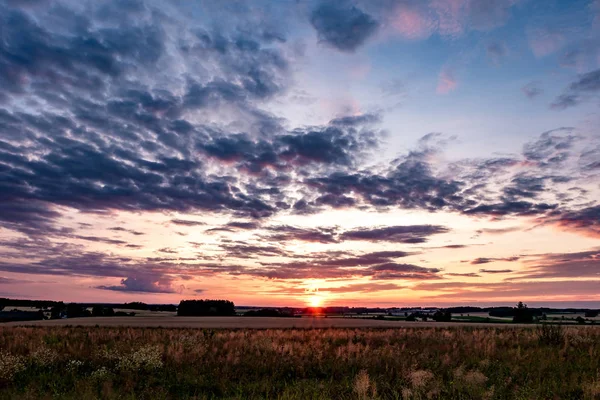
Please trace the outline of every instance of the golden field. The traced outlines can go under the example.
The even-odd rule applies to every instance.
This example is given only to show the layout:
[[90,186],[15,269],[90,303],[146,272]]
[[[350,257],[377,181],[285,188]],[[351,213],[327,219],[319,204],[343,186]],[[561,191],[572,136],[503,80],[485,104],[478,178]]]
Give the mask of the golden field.
[[287,329],[218,329],[111,327],[2,327],[0,331],[0,398],[13,399],[61,398],[70,399],[213,399],[482,399],[600,399],[600,329],[589,327],[565,327],[549,335],[539,327],[438,327]]

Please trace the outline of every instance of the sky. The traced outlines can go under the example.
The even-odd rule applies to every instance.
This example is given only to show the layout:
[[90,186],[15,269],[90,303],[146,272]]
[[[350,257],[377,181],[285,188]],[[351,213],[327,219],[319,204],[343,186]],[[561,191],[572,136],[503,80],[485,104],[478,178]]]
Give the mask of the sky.
[[139,0],[0,0],[0,297],[99,302],[177,303],[182,299],[230,299],[238,305],[275,306],[349,306],[480,305],[517,303],[600,305],[600,0],[249,0],[245,1]]

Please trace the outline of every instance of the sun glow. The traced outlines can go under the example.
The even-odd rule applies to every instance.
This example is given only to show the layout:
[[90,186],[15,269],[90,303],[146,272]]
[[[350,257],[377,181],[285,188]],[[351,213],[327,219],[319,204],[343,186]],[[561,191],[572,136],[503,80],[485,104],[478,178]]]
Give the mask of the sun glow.
[[324,298],[318,295],[314,295],[309,299],[309,303],[311,307],[321,307],[323,304]]

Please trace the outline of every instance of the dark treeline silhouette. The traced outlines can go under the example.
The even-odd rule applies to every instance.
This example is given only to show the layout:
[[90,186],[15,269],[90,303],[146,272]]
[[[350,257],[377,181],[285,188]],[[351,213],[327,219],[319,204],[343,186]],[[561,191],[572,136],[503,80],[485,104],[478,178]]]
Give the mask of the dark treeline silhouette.
[[13,307],[28,307],[41,309],[50,308],[57,304],[61,303],[63,302],[44,300],[24,300],[18,299],[0,298],[0,311],[4,308]]
[[182,300],[179,305],[177,312],[177,316],[232,316],[236,315],[234,302],[226,300]]
[[294,313],[289,310],[285,310],[266,308],[267,309],[252,310],[245,312],[242,316],[251,317],[294,317]]
[[148,304],[141,302],[132,302],[123,304],[117,303],[77,303],[82,306],[87,307],[101,306],[105,307],[109,307],[115,309],[139,310],[152,311],[165,311],[174,312],[177,310],[177,306],[172,304]]
[[44,320],[44,315],[42,311],[2,311],[0,308],[0,323],[5,322],[20,321],[20,322],[36,320]]

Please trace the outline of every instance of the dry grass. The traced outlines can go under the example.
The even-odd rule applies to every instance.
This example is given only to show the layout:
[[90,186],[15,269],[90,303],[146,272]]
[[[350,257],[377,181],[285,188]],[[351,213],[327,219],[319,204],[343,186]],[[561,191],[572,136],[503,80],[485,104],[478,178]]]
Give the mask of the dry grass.
[[591,328],[570,328],[562,343],[547,346],[540,341],[536,329],[518,328],[474,328],[322,329],[213,330],[207,329],[163,329],[124,327],[0,327],[0,398],[21,399],[54,398],[90,399],[96,398],[199,399],[219,398],[322,399],[600,399],[600,330]]
[[[426,327],[489,326],[490,324],[482,323],[464,322],[415,322],[369,319],[364,318],[318,317],[287,318],[267,317],[180,317],[174,316],[170,313],[157,313],[150,315],[143,315],[132,317],[107,317],[79,318],[7,323],[5,326],[102,326],[125,327],[147,327],[186,328],[206,328],[210,329],[237,328],[272,329],[295,328],[371,328]],[[499,324],[495,323],[493,327],[516,327],[514,323]]]

